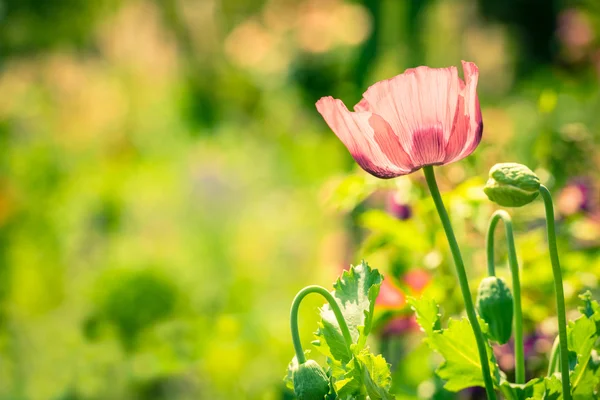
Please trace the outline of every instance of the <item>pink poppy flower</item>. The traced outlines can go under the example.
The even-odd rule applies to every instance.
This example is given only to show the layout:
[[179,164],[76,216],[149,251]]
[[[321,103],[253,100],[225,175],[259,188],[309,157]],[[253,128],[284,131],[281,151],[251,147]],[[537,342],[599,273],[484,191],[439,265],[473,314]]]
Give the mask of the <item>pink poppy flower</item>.
[[483,128],[480,106],[476,90],[478,79],[478,67],[473,63],[462,61],[465,81],[458,77],[457,67],[435,69],[423,66],[406,70],[403,74],[374,84],[363,94],[363,98],[354,108],[355,112],[350,112],[342,101],[329,96],[321,98],[316,104],[317,109],[330,127],[347,148],[355,160],[364,170],[377,177],[386,179],[408,174],[426,165],[444,165],[461,159],[472,153],[480,142]]

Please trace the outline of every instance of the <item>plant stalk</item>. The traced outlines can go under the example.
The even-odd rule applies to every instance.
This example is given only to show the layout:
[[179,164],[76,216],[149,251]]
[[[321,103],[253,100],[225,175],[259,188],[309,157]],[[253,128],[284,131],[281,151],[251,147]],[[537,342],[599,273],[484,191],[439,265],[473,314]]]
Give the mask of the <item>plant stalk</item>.
[[556,372],[560,370],[559,359],[560,359],[559,348],[559,338],[558,335],[555,339],[551,350],[549,362],[547,376],[549,377],[555,373]]
[[304,288],[298,292],[293,301],[290,313],[290,321],[292,340],[299,365],[305,363],[306,361],[300,338],[298,326],[298,313],[300,304],[305,297],[311,293],[318,293],[326,299],[334,314],[339,325],[347,347],[349,352],[351,353],[351,346],[353,343],[348,326],[344,318],[341,310],[336,300],[326,288],[316,285],[312,285]]
[[491,400],[496,400],[496,394],[494,390],[494,385],[490,370],[488,356],[485,344],[485,339],[482,333],[472,299],[467,276],[458,244],[440,193],[437,184],[432,166],[425,166],[423,168],[428,186],[446,235],[454,261],[459,283],[463,297],[468,318],[474,333],[477,345],[482,370],[482,374],[488,399]]
[[554,209],[551,194],[549,190],[544,185],[540,185],[539,190],[545,205],[548,244],[554,280],[555,288],[557,311],[559,340],[560,360],[562,379],[563,396],[564,400],[571,400],[571,396],[569,375],[569,369],[566,313],[562,275],[559,259],[556,240],[554,213]]
[[486,242],[488,273],[491,277],[495,275],[494,251],[494,239],[495,229],[500,219],[504,222],[508,251],[508,259],[512,278],[512,282],[514,303],[513,307],[515,320],[515,339],[514,343],[515,349],[515,383],[520,384],[525,384],[525,365],[523,335],[523,324],[520,281],[519,274],[519,269],[515,247],[512,220],[509,214],[503,210],[498,210],[492,216],[489,223]]

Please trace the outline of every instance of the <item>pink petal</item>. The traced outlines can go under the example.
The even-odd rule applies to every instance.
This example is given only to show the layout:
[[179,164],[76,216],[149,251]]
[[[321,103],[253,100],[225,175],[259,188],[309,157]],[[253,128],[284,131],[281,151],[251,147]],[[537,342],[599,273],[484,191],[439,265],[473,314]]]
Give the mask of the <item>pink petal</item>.
[[401,144],[410,156],[415,167],[443,163],[446,157],[445,150],[451,135],[459,97],[460,81],[455,67],[436,69],[425,67],[419,67],[414,69],[407,69],[405,73],[373,85],[364,93],[363,98],[368,102],[370,111],[379,115],[388,122],[398,137]]
[[369,104],[366,99],[362,98],[361,101],[354,106],[354,111],[357,112],[365,111],[369,111]]
[[459,97],[459,103],[456,114],[455,123],[450,140],[446,149],[447,156],[443,163],[450,163],[461,159],[472,153],[481,141],[483,129],[482,116],[479,102],[476,90],[478,81],[478,67],[473,63],[463,61],[462,63],[466,84],[461,84],[461,94]]
[[374,114],[369,118],[369,122],[374,132],[373,138],[381,150],[390,160],[394,164],[410,170],[411,173],[415,169],[409,156],[399,142],[398,138],[392,130],[389,124],[377,114]]
[[320,99],[316,104],[317,109],[330,127],[347,148],[358,164],[369,173],[380,178],[390,178],[410,173],[413,169],[410,159],[398,142],[388,123],[378,115],[367,112],[350,112],[341,101],[328,96]]

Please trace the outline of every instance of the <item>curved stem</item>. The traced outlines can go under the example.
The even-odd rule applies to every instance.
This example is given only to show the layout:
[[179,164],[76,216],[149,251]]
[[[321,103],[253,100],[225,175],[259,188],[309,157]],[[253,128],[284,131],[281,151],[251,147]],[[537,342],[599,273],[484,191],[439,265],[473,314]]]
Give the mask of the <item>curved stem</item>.
[[524,354],[523,331],[523,323],[521,297],[521,290],[519,274],[519,268],[516,253],[511,216],[505,210],[498,210],[491,217],[487,234],[487,258],[488,272],[490,276],[495,276],[494,253],[494,237],[495,229],[499,220],[504,221],[508,251],[508,259],[511,272],[514,303],[513,307],[515,320],[515,383],[520,384],[525,384],[525,365]]
[[318,293],[326,299],[334,314],[339,325],[349,352],[351,352],[351,345],[353,344],[349,329],[337,302],[328,290],[320,286],[312,285],[304,288],[298,292],[293,301],[290,314],[290,322],[292,338],[293,343],[297,359],[299,364],[303,364],[306,360],[299,335],[298,326],[298,312],[301,301],[310,293]]
[[560,370],[559,361],[560,357],[559,350],[559,345],[560,341],[558,336],[557,335],[554,342],[551,350],[547,376],[549,377],[556,372]]
[[572,396],[570,390],[569,371],[568,348],[566,326],[566,315],[562,275],[558,254],[556,239],[554,213],[554,209],[551,195],[548,189],[544,185],[540,185],[539,190],[545,205],[547,231],[548,243],[554,279],[557,309],[559,338],[560,360],[562,379],[563,396],[564,400],[571,400]]
[[481,363],[482,373],[488,399],[493,400],[497,399],[494,390],[494,386],[490,370],[487,352],[484,339],[475,310],[462,257],[446,210],[439,191],[432,166],[425,166],[423,168],[428,186],[432,196],[449,244],[455,265],[459,283],[463,297],[468,318],[474,333]]

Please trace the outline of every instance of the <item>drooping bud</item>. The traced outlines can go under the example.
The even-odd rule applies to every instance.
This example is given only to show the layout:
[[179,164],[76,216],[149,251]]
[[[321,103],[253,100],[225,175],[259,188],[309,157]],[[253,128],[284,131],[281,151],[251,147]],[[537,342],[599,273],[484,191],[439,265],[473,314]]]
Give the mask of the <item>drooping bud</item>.
[[490,170],[489,179],[484,188],[484,192],[490,200],[504,207],[521,207],[531,202],[538,196],[540,184],[539,179],[536,174],[527,167],[521,164],[515,163],[501,163],[493,166]]
[[329,393],[329,379],[325,372],[317,362],[309,359],[304,363],[299,365],[293,374],[293,378],[294,392],[299,400],[323,400],[325,396]]
[[493,276],[483,278],[478,290],[477,303],[477,308],[480,316],[489,325],[489,334],[492,339],[500,344],[506,344],[510,338],[512,330],[513,312],[513,297],[506,283],[500,278]]

